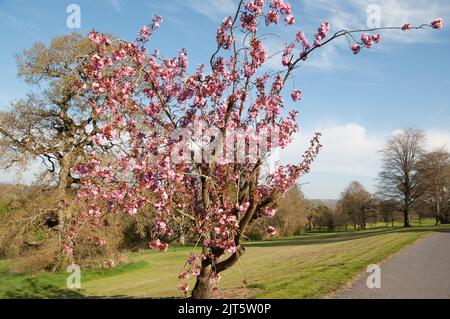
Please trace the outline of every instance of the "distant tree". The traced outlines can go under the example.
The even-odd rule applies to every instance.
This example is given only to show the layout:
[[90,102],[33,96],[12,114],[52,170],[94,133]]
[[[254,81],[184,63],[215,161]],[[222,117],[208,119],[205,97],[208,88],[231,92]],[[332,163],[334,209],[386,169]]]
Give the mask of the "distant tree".
[[404,220],[404,227],[410,227],[410,212],[412,206],[420,196],[422,192],[420,185],[420,180],[417,175],[417,164],[424,151],[423,147],[425,139],[424,131],[410,128],[402,131],[390,137],[387,141],[385,146],[381,152],[383,157],[382,161],[383,165],[382,170],[379,175],[379,196],[386,200],[394,200],[400,202]]
[[361,229],[366,229],[366,226],[369,212],[373,211],[375,207],[375,203],[374,196],[367,191],[359,182],[355,181],[348,186],[342,194],[338,204],[343,212],[341,213],[348,215],[352,221],[354,225]]
[[323,228],[327,228],[328,231],[332,231],[334,230],[336,226],[335,215],[332,209],[329,207],[323,204],[319,204],[317,207],[312,209],[312,216],[314,216],[312,219],[312,224],[316,227],[318,226],[321,231]]
[[393,228],[394,226],[395,217],[396,213],[402,212],[401,211],[401,206],[398,201],[392,200],[387,200],[377,199],[377,208],[378,214],[386,225],[387,227],[390,223]]
[[274,219],[272,224],[280,230],[280,234],[284,236],[290,236],[301,231],[304,227],[307,222],[307,218],[306,217],[308,209],[308,204],[306,199],[304,195],[298,186],[294,186],[290,191],[288,191],[284,199],[281,200],[278,207],[278,212]]
[[280,200],[277,206],[277,213],[273,216],[267,219],[261,219],[254,224],[248,234],[248,238],[255,240],[259,240],[271,236],[267,231],[267,226],[273,226],[278,230],[277,234],[282,237],[290,236],[302,233],[308,225],[308,215],[310,211],[310,204],[298,186],[295,186],[286,193],[285,197]]
[[424,206],[428,208],[433,212],[436,219],[436,223],[446,224],[450,223],[449,217],[450,201],[450,154],[442,149],[434,152],[424,154],[418,163],[417,167],[418,171],[418,177],[421,181],[421,186],[423,191],[423,195],[420,201]]

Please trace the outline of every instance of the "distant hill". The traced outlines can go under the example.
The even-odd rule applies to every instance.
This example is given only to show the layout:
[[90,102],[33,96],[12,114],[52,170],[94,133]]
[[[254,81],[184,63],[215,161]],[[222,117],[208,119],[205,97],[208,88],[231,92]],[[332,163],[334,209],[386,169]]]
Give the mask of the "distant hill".
[[324,205],[330,208],[337,204],[338,200],[334,199],[309,199],[309,202],[314,206]]

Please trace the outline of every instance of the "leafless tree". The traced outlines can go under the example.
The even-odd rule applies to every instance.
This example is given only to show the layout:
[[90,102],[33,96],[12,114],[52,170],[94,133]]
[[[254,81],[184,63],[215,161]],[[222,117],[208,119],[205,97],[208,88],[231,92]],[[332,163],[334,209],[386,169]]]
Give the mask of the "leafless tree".
[[420,180],[417,173],[417,164],[424,152],[425,135],[423,131],[416,129],[408,128],[390,137],[387,141],[385,146],[381,152],[383,157],[382,161],[383,165],[382,170],[379,175],[379,196],[386,200],[394,200],[400,203],[404,219],[404,227],[410,227],[410,211],[412,206],[422,194],[422,189],[420,186]]
[[353,223],[361,229],[365,229],[369,215],[369,213],[374,211],[375,203],[374,196],[370,193],[358,182],[354,181],[349,185],[341,195],[341,197],[339,201],[339,205],[343,214],[345,214],[349,216]]
[[423,195],[420,201],[424,204],[423,206],[432,210],[436,219],[436,223],[441,223],[446,224],[450,223],[449,217],[450,203],[450,154],[442,149],[423,155],[418,164],[418,175],[422,183]]

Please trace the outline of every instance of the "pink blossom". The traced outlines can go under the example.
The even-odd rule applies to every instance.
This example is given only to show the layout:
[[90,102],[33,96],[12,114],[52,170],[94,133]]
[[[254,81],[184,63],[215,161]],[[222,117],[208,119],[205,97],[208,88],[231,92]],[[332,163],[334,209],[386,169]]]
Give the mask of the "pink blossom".
[[298,90],[296,90],[292,92],[291,96],[293,101],[296,102],[301,100],[302,96],[302,92]]
[[310,43],[308,41],[305,36],[303,32],[298,32],[296,36],[296,41],[302,44],[303,48],[307,50],[308,49],[311,47]]
[[151,241],[149,245],[152,249],[163,252],[167,252],[168,248],[168,244],[164,243],[163,243],[158,239]]
[[360,53],[361,49],[361,46],[360,45],[356,45],[356,44],[351,47],[351,48],[353,52],[355,55]]
[[257,18],[254,14],[248,13],[243,13],[241,16],[241,20],[240,18],[242,28],[248,30],[246,31],[255,32],[257,29],[256,25],[257,23]]
[[177,286],[178,290],[179,290],[184,293],[186,294],[189,290],[189,285],[186,283],[182,284],[180,284]]
[[373,41],[371,36],[367,34],[362,34],[361,36],[361,40],[367,48],[371,48],[373,46],[372,41]]
[[318,47],[321,47],[323,45],[321,41],[317,39],[314,40],[314,45]]
[[274,24],[278,24],[279,20],[279,16],[277,12],[278,11],[271,11],[267,13],[265,17],[265,21],[266,25],[268,25],[272,23]]
[[442,18],[438,18],[434,20],[431,24],[434,29],[442,29],[444,25],[444,22]]
[[278,9],[283,15],[288,15],[292,13],[290,4],[285,2],[282,0],[272,0],[270,4],[270,7],[274,9]]
[[287,15],[285,18],[285,22],[289,25],[293,25],[295,22],[295,17],[292,15]]
[[117,138],[118,136],[118,135],[117,131],[113,129],[110,125],[106,125],[102,130],[101,132],[104,137],[108,140],[111,141]]
[[382,37],[380,34],[376,34],[378,35],[372,35],[371,38],[373,42],[378,43],[381,41]]
[[277,234],[277,230],[272,226],[268,226],[267,228],[267,232],[272,236],[275,236]]
[[262,10],[265,4],[265,0],[253,0],[248,2],[244,5],[244,6],[246,10],[253,12],[253,13],[258,15],[262,13]]
[[264,208],[261,213],[262,216],[264,217],[271,218],[275,216],[277,212],[277,210],[272,208],[273,209],[268,208]]
[[158,226],[160,230],[165,230],[167,226],[165,222],[160,221],[157,223],[157,227]]
[[292,45],[287,46],[284,51],[282,58],[282,62],[283,66],[290,66],[292,61],[292,51],[294,50],[295,46],[295,44],[290,44]]
[[318,29],[316,34],[315,36],[316,42],[315,40],[316,46],[321,46],[321,40],[322,40],[327,37],[328,33],[330,29],[330,25],[329,22],[322,22]]
[[261,41],[257,40],[252,40],[250,44],[251,48],[250,54],[252,58],[253,63],[256,68],[260,66],[265,62],[267,58],[267,54],[263,46]]
[[140,31],[139,34],[142,38],[148,38],[151,33],[150,32],[147,27],[148,26],[143,26]]
[[410,30],[412,27],[412,25],[410,24],[405,24],[402,28],[403,31]]
[[225,49],[229,49],[234,40],[232,36],[229,33],[230,28],[231,30],[232,24],[232,18],[230,17],[226,17],[223,21],[222,23],[217,31],[216,40],[219,47],[223,47]]

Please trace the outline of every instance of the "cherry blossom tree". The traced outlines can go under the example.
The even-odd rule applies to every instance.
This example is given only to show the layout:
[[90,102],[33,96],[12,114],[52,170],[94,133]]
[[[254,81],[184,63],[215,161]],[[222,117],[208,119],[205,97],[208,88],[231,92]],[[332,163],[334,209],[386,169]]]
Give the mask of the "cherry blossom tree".
[[[265,66],[270,57],[260,34],[261,30],[277,24],[294,25],[295,21],[290,4],[282,0],[273,0],[268,3],[264,0],[240,0],[234,16],[226,17],[218,28],[216,36],[217,48],[206,65],[201,65],[192,71],[188,65],[187,51],[180,49],[178,57],[164,58],[158,50],[148,49],[151,36],[160,26],[163,18],[156,16],[150,24],[142,28],[134,42],[110,40],[106,35],[92,31],[88,37],[97,47],[96,53],[86,58],[85,70],[88,75],[88,80],[80,80],[79,86],[93,95],[91,106],[105,124],[94,140],[100,146],[113,140],[117,146],[115,159],[104,161],[93,146],[89,161],[81,163],[74,168],[83,181],[78,196],[88,207],[73,224],[66,241],[66,251],[70,255],[75,247],[77,229],[83,225],[100,226],[102,218],[107,214],[123,213],[135,215],[145,208],[154,211],[151,248],[160,251],[168,251],[167,240],[174,231],[168,226],[173,218],[183,216],[191,221],[202,252],[195,251],[189,255],[184,269],[179,276],[180,282],[179,289],[187,294],[190,290],[188,284],[189,278],[197,278],[192,293],[192,298],[210,298],[222,273],[237,263],[245,251],[243,243],[246,231],[257,219],[274,217],[278,202],[288,190],[295,186],[299,178],[308,172],[321,147],[318,132],[313,138],[298,164],[268,165],[275,150],[285,148],[292,140],[293,134],[298,132],[297,111],[286,112],[283,92],[294,71],[316,50],[338,38],[347,38],[351,52],[357,54],[381,41],[381,35],[374,34],[378,29],[349,31],[343,30],[329,36],[331,25],[327,22],[322,23],[311,41],[300,30],[281,53],[280,72],[272,72]],[[430,24],[382,29],[404,30],[430,28],[441,29],[444,23],[439,18]],[[294,103],[299,103],[303,93],[298,89],[288,93]],[[276,229],[270,226],[267,230],[272,235],[276,234]]]

